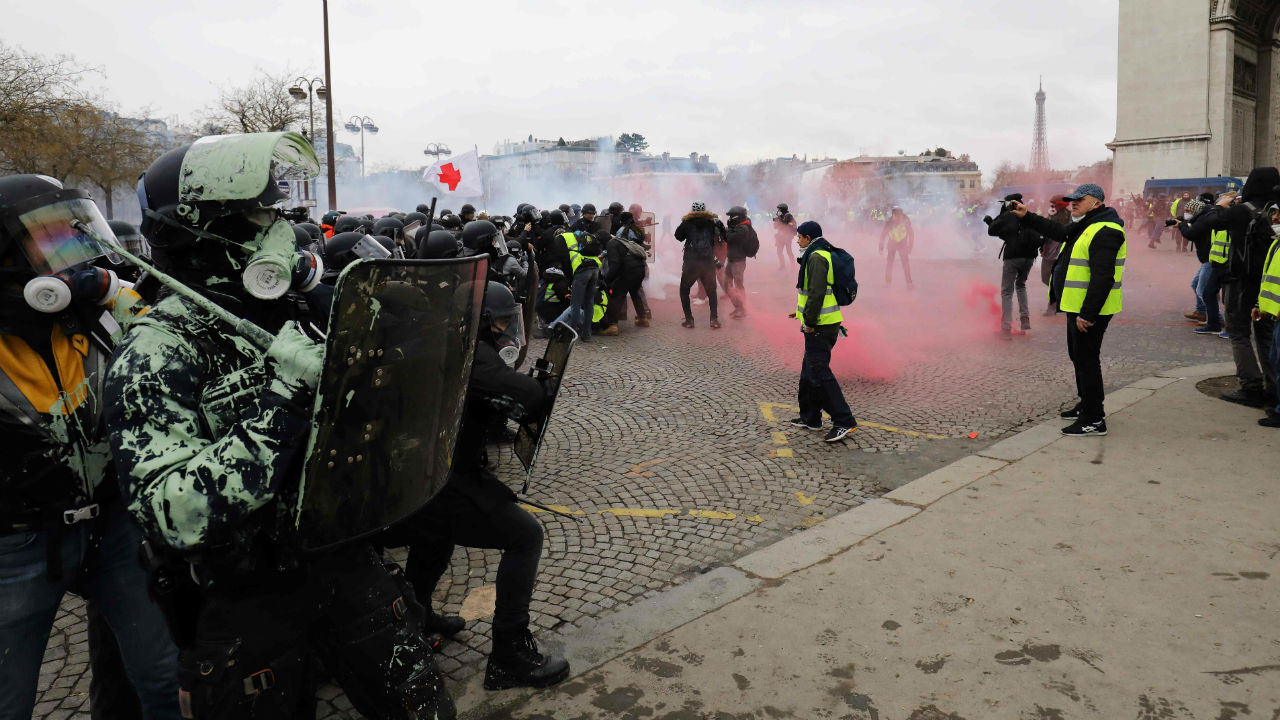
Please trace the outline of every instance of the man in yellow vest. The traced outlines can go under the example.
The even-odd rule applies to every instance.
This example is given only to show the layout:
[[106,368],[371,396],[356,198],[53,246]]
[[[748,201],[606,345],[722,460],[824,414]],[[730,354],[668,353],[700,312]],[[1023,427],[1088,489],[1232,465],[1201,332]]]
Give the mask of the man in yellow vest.
[[797,241],[802,251],[797,287],[798,295],[796,311],[789,316],[801,319],[805,345],[798,391],[800,416],[789,421],[792,425],[812,430],[822,430],[822,411],[832,417],[833,426],[823,440],[830,443],[840,441],[858,425],[830,367],[831,352],[842,331],[842,314],[834,294],[834,266],[831,254],[832,245],[822,236],[822,229],[816,221],[806,221],[797,227]]
[[[1273,321],[1273,340],[1271,346],[1271,366],[1276,375],[1276,387],[1280,387],[1280,322],[1275,321],[1280,314],[1280,209],[1273,205],[1269,211],[1273,236],[1277,237],[1272,243],[1267,254],[1264,266],[1261,286],[1257,304],[1252,310],[1251,317],[1254,323],[1258,323],[1266,317]],[[1265,417],[1258,420],[1258,424],[1265,427],[1280,428],[1280,400],[1275,407],[1268,409]]]
[[1015,202],[1014,211],[1030,228],[1064,243],[1053,274],[1050,289],[1050,301],[1056,301],[1059,311],[1067,313],[1067,339],[1069,356],[1074,366],[1079,401],[1075,407],[1062,413],[1060,417],[1076,421],[1061,431],[1068,436],[1105,435],[1104,386],[1100,362],[1101,342],[1111,318],[1122,310],[1122,280],[1126,255],[1124,223],[1114,209],[1104,205],[1105,193],[1098,185],[1087,182],[1063,198],[1070,203],[1072,222],[1066,226],[1029,213],[1024,205]]
[[907,286],[912,287],[912,281],[908,257],[914,245],[914,232],[909,218],[899,206],[893,206],[890,216],[881,234],[879,250],[883,254],[888,244],[888,250],[887,261],[885,267],[885,281],[888,285],[892,280],[892,272],[895,256],[900,257]]

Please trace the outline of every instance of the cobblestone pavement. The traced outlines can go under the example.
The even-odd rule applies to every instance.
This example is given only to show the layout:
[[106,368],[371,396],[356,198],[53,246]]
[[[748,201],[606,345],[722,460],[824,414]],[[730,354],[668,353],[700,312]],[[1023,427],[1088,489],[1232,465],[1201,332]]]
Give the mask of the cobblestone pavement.
[[[650,289],[655,326],[644,330],[624,321],[619,337],[597,337],[575,351],[529,496],[540,503],[562,507],[573,519],[540,512],[547,540],[533,609],[535,632],[554,631],[628,604],[885,492],[1074,403],[1074,384],[1064,348],[1064,317],[1041,317],[1045,294],[1036,269],[1028,286],[1032,301],[1032,334],[1007,340],[999,337],[999,261],[914,261],[915,289],[883,286],[881,258],[860,259],[862,291],[847,320],[852,335],[836,344],[833,366],[861,426],[846,442],[829,446],[815,433],[790,427],[802,343],[794,321],[783,318],[794,302],[794,271],[774,271],[773,260],[763,254],[748,269],[750,318],[728,320],[730,305],[722,300],[723,330],[709,329],[707,305],[694,305],[698,328],[681,329],[674,288]],[[1116,387],[1170,367],[1230,360],[1228,342],[1192,334],[1180,315],[1190,309],[1193,258],[1142,249],[1134,251],[1125,275],[1126,309],[1112,325],[1102,351],[1107,385]],[[497,559],[495,552],[458,548],[451,571],[436,590],[436,606],[474,619],[438,658],[442,669],[455,681],[484,668]],[[82,602],[68,597],[46,653],[37,718],[88,708]],[[358,717],[341,691],[331,686],[320,689],[321,717]],[[506,447],[490,450],[503,476],[517,483],[519,465]]]

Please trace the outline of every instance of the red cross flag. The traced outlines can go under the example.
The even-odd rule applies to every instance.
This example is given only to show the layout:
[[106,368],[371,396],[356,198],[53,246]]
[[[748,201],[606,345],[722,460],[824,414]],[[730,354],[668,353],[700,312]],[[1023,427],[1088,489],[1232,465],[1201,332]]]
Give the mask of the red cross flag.
[[473,150],[438,162],[423,172],[423,180],[437,192],[444,196],[478,197],[483,195],[477,152]]

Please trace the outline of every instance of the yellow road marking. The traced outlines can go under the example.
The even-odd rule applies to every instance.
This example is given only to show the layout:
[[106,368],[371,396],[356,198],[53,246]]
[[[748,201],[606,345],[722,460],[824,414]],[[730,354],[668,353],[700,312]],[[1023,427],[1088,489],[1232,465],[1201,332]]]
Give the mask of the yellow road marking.
[[787,433],[779,431],[775,431],[770,434],[775,445],[784,445],[788,444]]
[[763,417],[766,422],[777,422],[777,419],[773,412],[774,409],[782,409],[799,410],[796,406],[784,403],[762,402],[758,401],[757,403]]
[[676,509],[642,509],[620,508],[612,508],[599,511],[601,515],[606,513],[621,517],[639,517],[662,518],[668,515],[678,515],[683,511]]
[[744,516],[742,519],[747,521],[756,523],[763,522],[764,518],[759,514],[752,516]]
[[795,492],[796,498],[799,504],[803,506],[807,506],[813,504],[814,500],[814,496],[809,496],[802,492]]
[[[578,510],[574,510],[567,506],[559,505],[545,505],[549,510],[565,514],[576,515],[584,515],[584,511]],[[521,507],[530,512],[535,513],[548,512],[546,510],[522,503]]]

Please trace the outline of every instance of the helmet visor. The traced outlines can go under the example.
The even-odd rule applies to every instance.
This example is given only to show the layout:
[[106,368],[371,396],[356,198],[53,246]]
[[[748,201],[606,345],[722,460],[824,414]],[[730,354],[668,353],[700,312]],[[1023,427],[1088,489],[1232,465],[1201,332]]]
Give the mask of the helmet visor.
[[504,318],[495,318],[495,324],[506,322],[505,327],[498,333],[495,343],[502,360],[510,366],[514,366],[519,354],[520,349],[525,345],[525,337],[522,319],[523,315],[521,303],[514,304],[515,312],[511,315]]
[[48,195],[33,199],[31,207],[17,215],[17,219],[10,223],[10,230],[16,245],[20,247],[34,271],[39,274],[56,273],[91,261],[105,254],[107,249],[84,233],[72,226],[72,221],[79,221],[91,228],[93,232],[109,241],[115,241],[115,236],[94,202],[87,197],[67,197],[75,191],[60,191],[52,197]]

